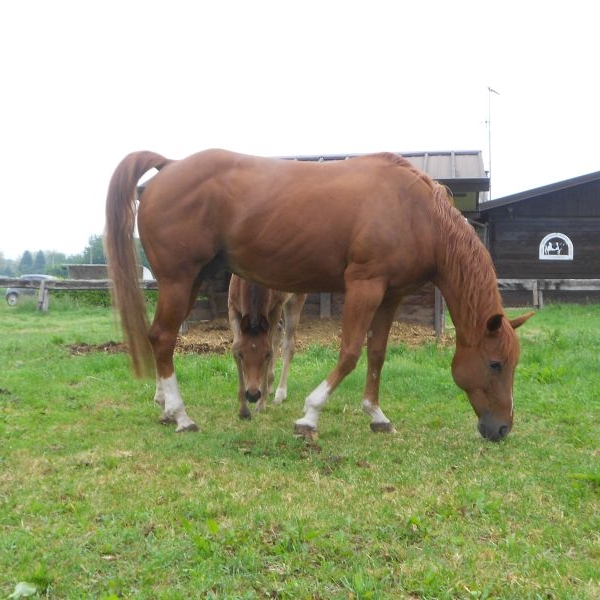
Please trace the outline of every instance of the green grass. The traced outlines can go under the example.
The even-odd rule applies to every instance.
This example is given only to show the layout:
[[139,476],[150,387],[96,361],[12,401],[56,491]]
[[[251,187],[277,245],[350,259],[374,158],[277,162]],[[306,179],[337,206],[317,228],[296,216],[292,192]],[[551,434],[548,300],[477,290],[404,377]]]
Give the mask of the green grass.
[[292,422],[300,416],[304,397],[323,379],[336,360],[336,350],[318,346],[297,354],[292,366],[289,400],[246,423],[237,419],[235,366],[230,356],[177,356],[178,376],[189,413],[201,426],[198,434],[180,434],[158,424],[152,382],[132,379],[125,354],[70,354],[69,344],[97,344],[120,338],[109,310],[55,304],[46,315],[26,303],[15,308],[0,306],[0,598],[8,598],[20,581],[32,584],[41,598],[308,598],[312,599],[423,598],[593,599],[600,597],[600,306],[548,306],[519,330],[523,352],[515,384],[516,416],[513,432],[503,443],[484,442],[476,431],[476,419],[465,396],[453,385],[449,367],[453,349],[429,344],[416,349],[391,346],[382,381],[382,406],[400,433],[394,436],[372,434],[360,407],[365,365],[363,361],[336,392],[321,415],[319,445],[310,446],[292,436]]

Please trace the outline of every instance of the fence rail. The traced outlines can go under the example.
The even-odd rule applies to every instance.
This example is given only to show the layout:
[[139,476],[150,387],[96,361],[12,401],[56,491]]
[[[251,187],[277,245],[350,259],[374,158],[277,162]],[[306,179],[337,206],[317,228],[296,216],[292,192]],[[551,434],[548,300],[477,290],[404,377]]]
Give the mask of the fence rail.
[[565,292],[585,292],[587,291],[600,292],[600,279],[498,279],[498,284],[500,291],[530,291],[532,294],[534,307],[543,308],[544,302],[544,292],[558,291]]
[[[565,291],[584,292],[589,291],[600,292],[600,279],[510,279],[502,278],[497,280],[500,291],[528,291],[532,293],[534,307],[544,308],[544,292],[557,291]],[[28,280],[17,278],[0,277],[0,287],[11,287],[35,289],[39,289],[38,304],[40,310],[48,310],[48,290],[108,290],[111,286],[110,280],[82,280],[76,279],[36,280]],[[158,286],[156,280],[140,280],[139,285],[143,290],[157,290]]]
[[[4,278],[0,277],[0,287],[8,287],[37,289],[43,287],[49,290],[53,289],[62,290],[108,290],[111,286],[110,280],[86,280],[76,279],[36,280],[28,280],[17,278]],[[153,290],[159,289],[156,280],[143,280],[139,282],[142,289]]]

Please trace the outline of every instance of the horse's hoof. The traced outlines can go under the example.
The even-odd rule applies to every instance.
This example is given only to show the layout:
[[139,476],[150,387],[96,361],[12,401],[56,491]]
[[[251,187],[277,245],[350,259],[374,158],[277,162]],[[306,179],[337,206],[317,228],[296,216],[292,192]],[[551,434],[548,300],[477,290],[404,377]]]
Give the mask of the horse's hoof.
[[318,434],[317,429],[309,425],[304,424],[300,423],[294,423],[294,436],[301,437],[308,441],[316,441],[318,438]]
[[238,413],[239,418],[243,420],[251,420],[252,418],[251,414],[248,410],[247,412],[242,412]]
[[192,422],[189,423],[184,425],[182,425],[177,427],[175,431],[177,432],[175,433],[192,432],[196,432],[200,431],[196,423]]
[[159,423],[163,425],[169,425],[176,424],[176,420],[175,419],[164,414],[159,418]]
[[371,429],[374,433],[388,433],[392,434],[397,433],[397,431],[391,422],[379,422],[373,423],[373,421],[370,425]]

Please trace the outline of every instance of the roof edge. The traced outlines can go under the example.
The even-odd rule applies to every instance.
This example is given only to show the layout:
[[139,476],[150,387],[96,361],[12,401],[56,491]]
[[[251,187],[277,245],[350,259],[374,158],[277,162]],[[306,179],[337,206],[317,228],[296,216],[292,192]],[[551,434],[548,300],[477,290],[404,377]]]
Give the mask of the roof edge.
[[493,200],[480,203],[479,210],[482,212],[507,205],[526,200],[546,194],[571,188],[580,185],[593,182],[600,179],[600,171],[590,173],[535,188]]

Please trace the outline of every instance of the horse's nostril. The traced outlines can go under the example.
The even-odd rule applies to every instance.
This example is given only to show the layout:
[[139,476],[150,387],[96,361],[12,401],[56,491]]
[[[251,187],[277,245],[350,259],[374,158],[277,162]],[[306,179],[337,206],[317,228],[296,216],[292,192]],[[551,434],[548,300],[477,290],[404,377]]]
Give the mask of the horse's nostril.
[[510,430],[509,426],[508,425],[504,425],[500,427],[499,432],[499,437],[502,438],[506,437],[508,434]]
[[252,403],[256,403],[261,397],[261,391],[259,390],[252,392],[248,390],[247,390],[245,395],[247,400]]

